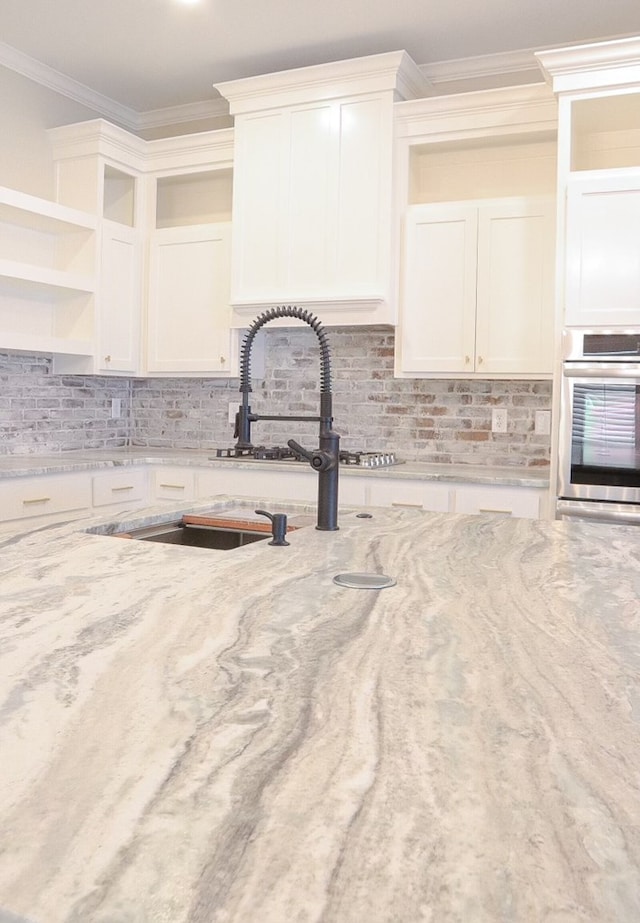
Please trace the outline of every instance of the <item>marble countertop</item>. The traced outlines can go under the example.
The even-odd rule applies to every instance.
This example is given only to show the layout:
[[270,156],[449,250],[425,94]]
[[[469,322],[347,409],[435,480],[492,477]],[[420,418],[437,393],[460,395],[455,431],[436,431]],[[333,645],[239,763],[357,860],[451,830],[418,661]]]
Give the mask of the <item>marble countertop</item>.
[[[255,466],[286,470],[300,463],[288,461],[280,462],[246,459],[215,459],[215,450],[149,448],[145,447],[125,447],[112,449],[73,451],[51,455],[0,456],[0,478],[60,473],[87,470],[97,470],[125,465],[146,464],[166,464],[170,465],[240,467]],[[549,468],[502,467],[473,465],[432,464],[414,461],[376,469],[342,465],[339,473],[348,476],[389,477],[419,480],[451,481],[482,484],[518,486],[546,489],[549,485]]]
[[[369,520],[345,512],[338,533],[319,532],[312,526],[290,533],[288,549],[257,543],[226,553],[140,542],[84,532],[88,522],[0,532],[0,918],[41,923],[392,923],[542,923],[638,923],[640,911],[640,530],[634,528],[371,508]],[[343,571],[388,573],[398,585],[378,591],[338,588],[332,578]],[[165,507],[95,524],[101,532],[170,515]],[[243,503],[227,497],[205,507],[235,510]]]

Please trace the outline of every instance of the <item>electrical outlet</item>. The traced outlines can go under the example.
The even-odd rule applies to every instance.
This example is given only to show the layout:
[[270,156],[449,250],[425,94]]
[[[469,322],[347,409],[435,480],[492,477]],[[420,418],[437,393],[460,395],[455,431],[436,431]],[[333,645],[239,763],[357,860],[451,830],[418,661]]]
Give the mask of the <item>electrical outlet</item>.
[[535,412],[535,433],[539,435],[549,435],[551,430],[551,412],[539,410]]
[[492,413],[492,432],[499,433],[506,433],[508,420],[506,408],[493,408]]
[[239,406],[239,402],[229,402],[228,407],[228,420],[230,424],[235,424],[235,418],[238,411]]
[[114,419],[121,417],[121,398],[112,398],[111,401],[111,418]]

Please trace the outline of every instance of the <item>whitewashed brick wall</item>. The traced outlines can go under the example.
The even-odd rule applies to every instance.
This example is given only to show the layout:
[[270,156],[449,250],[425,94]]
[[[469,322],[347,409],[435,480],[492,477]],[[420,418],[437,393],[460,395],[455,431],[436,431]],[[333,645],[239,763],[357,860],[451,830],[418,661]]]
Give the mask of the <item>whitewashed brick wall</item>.
[[[527,381],[446,381],[393,378],[393,332],[388,328],[335,328],[328,330],[332,353],[335,427],[345,448],[371,450],[394,450],[404,458],[438,462],[532,467],[549,465],[550,439],[534,433],[534,411],[551,408],[551,382]],[[228,422],[228,404],[239,401],[238,382],[197,379],[123,379],[51,376],[49,359],[0,355],[0,433],[3,437],[0,452],[40,452],[131,444],[163,447],[208,448],[233,445],[232,427]],[[265,378],[253,383],[251,406],[258,413],[318,414],[319,353],[316,337],[309,328],[266,328]],[[291,437],[315,448],[318,424],[261,422],[253,425],[253,444],[285,443]],[[508,410],[508,433],[491,434],[491,409],[497,405]],[[110,397],[123,399],[123,418],[114,421],[110,419]]]

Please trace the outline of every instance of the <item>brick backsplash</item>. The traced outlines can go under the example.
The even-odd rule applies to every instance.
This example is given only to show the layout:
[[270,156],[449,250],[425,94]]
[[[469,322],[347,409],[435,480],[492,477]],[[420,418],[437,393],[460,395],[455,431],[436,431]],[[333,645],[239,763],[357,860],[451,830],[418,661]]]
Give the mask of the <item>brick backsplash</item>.
[[[402,458],[436,462],[534,467],[549,465],[550,437],[534,434],[534,411],[551,407],[551,381],[518,381],[399,379],[393,377],[394,334],[390,328],[328,328],[332,357],[335,427],[345,448],[369,450],[395,450]],[[31,453],[132,444],[152,447],[209,448],[233,445],[232,427],[228,422],[228,404],[239,400],[238,380],[224,381],[208,379],[122,379],[52,375],[49,358],[0,355],[2,453]],[[265,379],[254,380],[250,406],[258,413],[317,414],[319,357],[316,337],[309,328],[273,328],[265,331]],[[317,423],[259,422],[253,425],[253,443],[284,443],[292,436],[310,447],[316,446]],[[497,405],[508,410],[508,433],[491,433],[491,409]],[[117,420],[110,419],[110,398],[122,398],[123,416]]]
[[[114,447],[128,444],[130,433],[131,384],[129,380],[90,376],[84,377],[53,375],[51,357],[0,353],[0,454],[45,454],[77,449]],[[111,419],[111,398],[121,399],[122,417]]]

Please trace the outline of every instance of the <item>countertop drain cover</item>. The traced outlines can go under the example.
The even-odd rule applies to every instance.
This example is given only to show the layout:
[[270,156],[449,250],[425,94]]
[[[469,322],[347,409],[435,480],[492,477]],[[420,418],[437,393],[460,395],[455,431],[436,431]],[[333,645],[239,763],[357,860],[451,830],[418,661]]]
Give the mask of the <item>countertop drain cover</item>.
[[344,573],[336,575],[333,579],[334,583],[344,587],[367,589],[380,589],[396,585],[396,579],[383,574],[365,573]]

